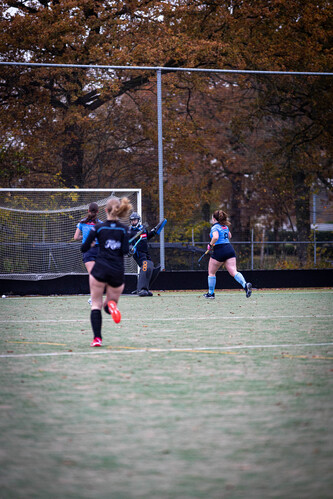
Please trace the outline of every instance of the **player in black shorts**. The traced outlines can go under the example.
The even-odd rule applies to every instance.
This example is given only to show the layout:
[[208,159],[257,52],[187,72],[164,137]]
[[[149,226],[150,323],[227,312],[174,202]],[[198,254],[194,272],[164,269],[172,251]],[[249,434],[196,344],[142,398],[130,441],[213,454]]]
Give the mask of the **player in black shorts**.
[[213,225],[210,234],[211,239],[207,249],[213,251],[210,257],[208,268],[208,292],[203,296],[207,299],[215,299],[216,273],[223,264],[231,276],[244,288],[247,299],[252,295],[252,284],[246,281],[242,273],[237,270],[236,257],[234,249],[229,240],[232,236],[229,227],[231,224],[228,219],[227,214],[222,210],[216,210],[212,216]]
[[[98,223],[102,223],[102,220],[98,219],[97,215],[99,210],[98,203],[92,202],[89,206],[87,215],[78,223],[76,227],[76,231],[74,235],[74,240],[84,243],[89,233],[91,227]],[[82,254],[82,259],[87,270],[89,275],[95,263],[98,252],[98,241],[95,241],[95,245],[90,247],[89,247],[88,251]],[[88,302],[91,306],[91,298],[89,298]]]
[[[107,203],[106,207],[107,221],[96,225],[91,228],[86,240],[81,247],[81,252],[86,252],[97,237],[99,245],[99,252],[96,258],[95,264],[89,276],[89,282],[92,301],[91,312],[91,324],[94,335],[94,339],[91,344],[92,347],[98,347],[102,345],[102,316],[101,311],[103,306],[106,313],[110,314],[115,322],[119,323],[121,319],[121,314],[117,307],[117,303],[124,288],[124,256],[129,253],[128,231],[126,226],[119,222],[118,218],[125,216],[131,211],[132,207],[128,198],[112,198]],[[106,286],[106,297],[103,302],[103,294]]]

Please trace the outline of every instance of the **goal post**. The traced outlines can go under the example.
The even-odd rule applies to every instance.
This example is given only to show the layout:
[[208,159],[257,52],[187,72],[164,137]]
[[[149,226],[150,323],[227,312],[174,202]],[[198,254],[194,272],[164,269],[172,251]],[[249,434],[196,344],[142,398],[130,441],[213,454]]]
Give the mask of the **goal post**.
[[[96,202],[99,207],[98,219],[106,220],[106,214],[104,209],[109,199],[115,197],[128,197],[135,211],[142,213],[141,189],[55,189],[0,188],[0,279],[33,280],[52,279],[67,275],[73,275],[86,274],[87,272],[82,260],[81,242],[77,242],[73,238],[78,222],[85,217],[91,202]],[[137,274],[137,265],[133,258],[125,256],[125,274]],[[119,220],[129,226],[129,214],[128,217]]]

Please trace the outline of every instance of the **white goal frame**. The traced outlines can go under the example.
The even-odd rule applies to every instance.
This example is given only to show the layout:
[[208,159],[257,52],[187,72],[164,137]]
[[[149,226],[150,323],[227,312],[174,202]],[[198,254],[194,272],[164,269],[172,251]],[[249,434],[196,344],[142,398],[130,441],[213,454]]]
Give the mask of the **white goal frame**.
[[[80,249],[81,243],[73,240],[77,224],[87,214],[89,203],[96,202],[100,207],[98,216],[103,222],[106,218],[104,207],[109,198],[128,196],[132,203],[133,209],[142,215],[142,194],[140,188],[81,188],[44,188],[0,188],[0,279],[25,280],[37,280],[52,279],[68,275],[82,275],[87,274]],[[125,275],[137,275],[139,269],[133,258],[125,256]],[[121,222],[129,225],[129,217]],[[46,229],[42,228],[45,224],[49,224]],[[63,202],[57,206],[57,202]]]

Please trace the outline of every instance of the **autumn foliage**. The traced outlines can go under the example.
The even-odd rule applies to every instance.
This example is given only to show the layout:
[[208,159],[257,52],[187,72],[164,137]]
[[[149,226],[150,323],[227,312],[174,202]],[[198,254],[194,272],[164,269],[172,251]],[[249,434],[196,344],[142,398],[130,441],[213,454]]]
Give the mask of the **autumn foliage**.
[[89,68],[59,68],[1,65],[0,88],[1,145],[0,181],[2,186],[49,187],[139,187],[143,188],[144,216],[151,223],[156,222],[158,207],[157,132],[156,119],[156,71],[125,69],[96,69],[93,65],[163,67],[163,143],[165,188],[165,214],[169,220],[167,235],[170,239],[188,238],[194,227],[196,237],[204,239],[211,211],[221,205],[230,213],[236,238],[248,237],[249,230],[263,224],[276,231],[290,221],[299,240],[308,240],[310,233],[310,193],[320,187],[331,189],[332,143],[332,76],[277,76],[269,75],[173,72],[174,67],[238,70],[332,72],[332,5],[324,0],[226,1],[169,1],[12,0],[1,4],[1,61],[85,65]]

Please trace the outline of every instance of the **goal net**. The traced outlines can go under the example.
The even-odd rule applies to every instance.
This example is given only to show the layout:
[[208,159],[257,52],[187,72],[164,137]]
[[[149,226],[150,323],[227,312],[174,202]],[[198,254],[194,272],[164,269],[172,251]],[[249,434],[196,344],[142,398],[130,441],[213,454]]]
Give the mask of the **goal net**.
[[[99,207],[98,218],[103,221],[107,219],[104,208],[109,199],[113,197],[129,197],[134,211],[141,213],[141,189],[135,189],[0,189],[0,278],[5,279],[30,280],[52,279],[70,274],[83,274],[87,273],[82,260],[81,242],[74,241],[73,237],[79,221],[87,215],[88,207],[91,202],[96,202]],[[137,265],[133,258],[125,256],[125,274],[137,274]],[[122,218],[121,223],[129,225],[129,219]]]

